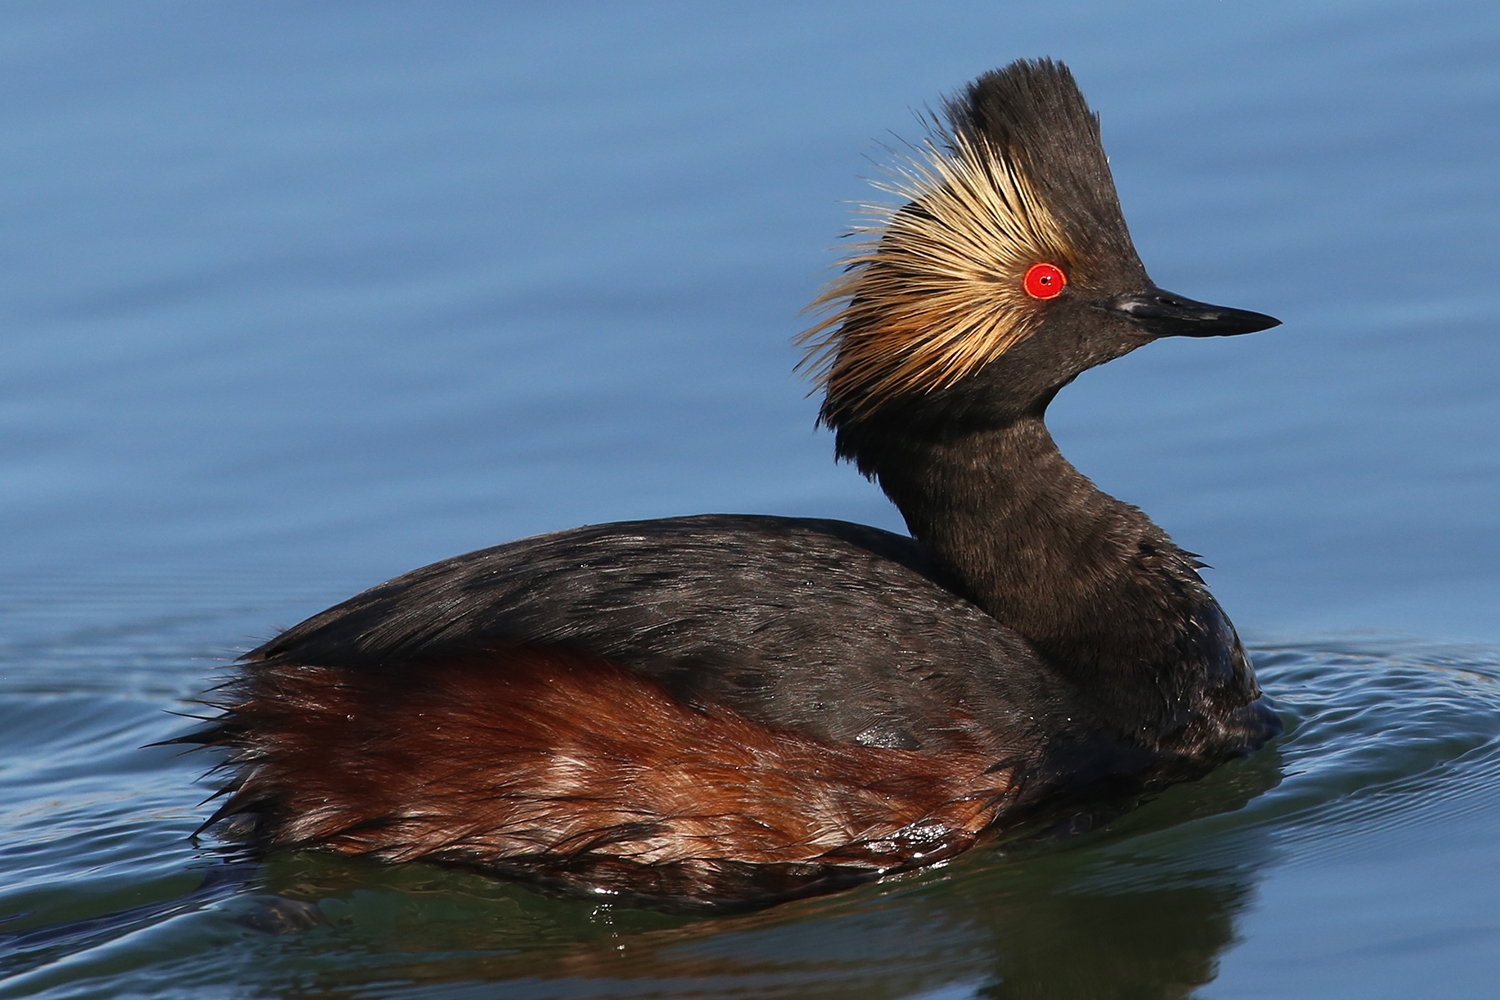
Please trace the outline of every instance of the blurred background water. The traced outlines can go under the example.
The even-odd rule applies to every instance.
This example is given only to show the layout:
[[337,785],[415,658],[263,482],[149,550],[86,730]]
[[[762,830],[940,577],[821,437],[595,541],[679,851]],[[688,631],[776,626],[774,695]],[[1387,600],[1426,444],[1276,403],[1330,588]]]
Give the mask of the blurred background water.
[[[1500,316],[1500,7],[1481,2],[1002,3],[755,5],[14,3],[0,16],[0,996],[783,997],[1491,997],[1500,967]],[[453,553],[579,523],[719,510],[827,516],[902,527],[876,489],[833,461],[789,344],[890,144],[922,134],[915,114],[986,69],[1044,53],[1069,61],[1097,111],[1136,245],[1157,283],[1187,295],[1278,315],[1286,326],[1248,338],[1160,343],[1079,379],[1052,407],[1053,432],[1077,466],[1212,562],[1211,584],[1247,639],[1290,728],[1280,744],[1081,837],[980,850],[946,869],[741,918],[706,921],[591,908],[455,872],[295,856],[245,871],[186,839],[204,815],[203,761],[141,746],[183,731],[192,700],[258,639],[378,580]]]

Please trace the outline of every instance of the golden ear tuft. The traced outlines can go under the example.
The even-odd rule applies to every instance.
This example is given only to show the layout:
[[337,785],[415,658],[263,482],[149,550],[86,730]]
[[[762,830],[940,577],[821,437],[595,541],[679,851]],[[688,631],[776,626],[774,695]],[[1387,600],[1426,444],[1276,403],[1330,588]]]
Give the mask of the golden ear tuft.
[[974,133],[960,130],[926,139],[910,160],[892,169],[893,180],[875,187],[908,200],[906,205],[862,205],[866,221],[854,230],[865,238],[853,246],[844,270],[808,308],[828,315],[796,339],[807,351],[797,369],[810,372],[827,394],[823,417],[862,416],[893,395],[934,391],[952,385],[1003,354],[1038,326],[1046,304],[1026,292],[1025,277],[1032,266],[1045,261],[1069,271],[1074,257],[1062,228],[1015,157]]

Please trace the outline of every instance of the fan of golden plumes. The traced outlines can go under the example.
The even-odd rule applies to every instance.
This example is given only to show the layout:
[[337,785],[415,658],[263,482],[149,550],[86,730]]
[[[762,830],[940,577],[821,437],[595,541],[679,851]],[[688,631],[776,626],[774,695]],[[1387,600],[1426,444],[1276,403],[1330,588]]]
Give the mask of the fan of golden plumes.
[[846,259],[846,268],[809,307],[829,314],[797,339],[807,350],[798,370],[809,370],[828,395],[825,417],[832,412],[858,417],[893,395],[948,387],[998,357],[1037,326],[1044,303],[1028,296],[1022,284],[1026,270],[1037,262],[1052,262],[1068,273],[1073,256],[1060,224],[1044,204],[1018,160],[983,137],[959,130],[927,139],[912,158],[892,171],[893,180],[875,187],[908,200],[904,206],[863,205],[868,221],[855,231],[866,236]]

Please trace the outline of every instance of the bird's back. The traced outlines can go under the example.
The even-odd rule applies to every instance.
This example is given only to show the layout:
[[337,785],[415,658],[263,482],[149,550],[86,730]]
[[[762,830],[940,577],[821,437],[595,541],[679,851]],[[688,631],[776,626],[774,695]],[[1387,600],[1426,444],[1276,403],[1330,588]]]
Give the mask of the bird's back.
[[1075,708],[1071,691],[1020,637],[947,587],[919,542],[889,532],[841,521],[736,515],[706,515],[590,526],[521,540],[428,565],[358,595],[285,632],[246,656],[248,663],[296,663],[358,669],[398,662],[420,671],[420,663],[510,645],[541,646],[605,658],[658,681],[687,705],[722,705],[753,721],[836,742],[934,752],[979,740],[998,755],[1037,751]]

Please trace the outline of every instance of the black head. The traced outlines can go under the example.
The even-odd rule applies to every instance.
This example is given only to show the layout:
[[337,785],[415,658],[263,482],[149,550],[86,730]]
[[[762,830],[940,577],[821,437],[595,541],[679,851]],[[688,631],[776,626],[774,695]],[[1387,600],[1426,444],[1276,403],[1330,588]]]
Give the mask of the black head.
[[872,210],[877,216],[844,272],[814,305],[830,307],[830,316],[804,336],[826,396],[820,419],[839,432],[839,454],[852,458],[859,449],[853,439],[873,431],[926,426],[947,431],[1006,422],[1043,410],[1056,392],[1084,370],[1127,353],[1160,335],[1234,335],[1277,325],[1272,317],[1200,303],[1157,289],[1137,256],[1122,214],[1100,137],[1099,124],[1065,65],[1046,59],[1020,62],[982,76],[945,104],[943,117],[889,190],[909,200],[901,207]]

